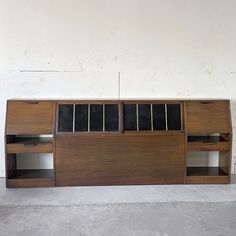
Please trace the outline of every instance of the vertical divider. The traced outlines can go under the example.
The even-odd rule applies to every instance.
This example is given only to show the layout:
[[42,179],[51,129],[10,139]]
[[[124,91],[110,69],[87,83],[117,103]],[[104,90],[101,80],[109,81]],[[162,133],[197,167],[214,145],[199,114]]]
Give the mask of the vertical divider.
[[182,124],[184,124],[183,119],[183,114],[184,110],[183,105],[184,104],[180,103],[180,114],[181,118],[180,116],[181,126],[181,131],[185,130],[184,129],[184,125]]
[[75,132],[75,104],[73,104],[73,132]]
[[153,131],[153,104],[151,104],[151,131]]
[[138,109],[139,105],[137,103],[136,106],[136,119],[137,127],[137,131],[139,131],[139,118],[138,117],[139,113]]
[[90,132],[90,104],[88,104],[88,132]]
[[119,126],[119,130],[122,134],[124,131],[124,123],[123,108],[123,103],[122,102],[118,104],[118,110],[119,108],[118,116]]
[[103,104],[103,132],[105,132],[105,104]]
[[166,127],[166,131],[168,131],[168,123],[167,110],[167,104],[165,104],[165,115]]

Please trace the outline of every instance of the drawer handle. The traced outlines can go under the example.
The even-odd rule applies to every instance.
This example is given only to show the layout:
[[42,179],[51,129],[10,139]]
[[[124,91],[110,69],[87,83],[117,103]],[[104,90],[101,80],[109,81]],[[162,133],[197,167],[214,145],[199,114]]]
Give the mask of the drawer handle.
[[206,102],[201,102],[201,104],[213,104],[215,102],[211,101],[204,101]]
[[30,101],[26,103],[30,104],[38,104],[40,102],[36,101]]
[[25,146],[37,146],[37,143],[24,143]]

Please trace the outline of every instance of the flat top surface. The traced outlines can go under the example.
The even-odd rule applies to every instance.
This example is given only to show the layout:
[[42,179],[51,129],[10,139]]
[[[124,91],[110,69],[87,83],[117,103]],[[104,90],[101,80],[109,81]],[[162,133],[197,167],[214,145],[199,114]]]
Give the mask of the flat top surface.
[[11,98],[13,99],[8,99],[8,101],[50,101],[219,101],[217,100],[224,101],[230,101],[230,99],[218,98],[195,98],[191,99],[187,98],[127,98],[119,98],[121,99],[113,98],[108,98],[104,99],[96,98],[82,98],[84,99],[78,98]]

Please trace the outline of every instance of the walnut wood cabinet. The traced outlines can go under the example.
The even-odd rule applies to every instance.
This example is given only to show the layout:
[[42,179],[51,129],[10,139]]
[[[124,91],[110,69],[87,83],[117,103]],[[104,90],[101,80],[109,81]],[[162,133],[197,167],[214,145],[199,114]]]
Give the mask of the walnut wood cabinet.
[[[230,102],[226,100],[9,100],[7,104],[6,127],[5,135],[6,145],[6,187],[38,187],[61,186],[104,185],[161,184],[208,183],[230,183],[230,178],[232,147],[232,128],[230,110]],[[51,153],[53,160],[53,168],[49,169],[21,168],[19,164],[24,153],[29,154]],[[218,152],[218,161],[216,165],[200,164],[190,165],[188,155],[195,152],[194,162],[196,163],[202,152],[213,152]]]

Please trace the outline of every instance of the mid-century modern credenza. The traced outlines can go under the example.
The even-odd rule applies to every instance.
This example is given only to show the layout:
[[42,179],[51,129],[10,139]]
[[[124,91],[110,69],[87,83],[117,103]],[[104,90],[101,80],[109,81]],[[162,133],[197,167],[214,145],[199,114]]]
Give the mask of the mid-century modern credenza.
[[[230,183],[232,147],[232,129],[229,100],[116,100],[26,100],[8,100],[7,108],[5,138],[6,146],[6,187],[40,187],[63,186],[106,185],[164,184],[183,184]],[[33,154],[36,159],[35,154],[46,153],[51,153],[53,160],[53,169],[41,169],[34,166],[29,167],[33,160],[23,169],[20,164],[22,153]],[[198,163],[202,152],[217,152],[217,166],[212,166]],[[188,165],[188,157],[191,152],[195,153],[195,166]]]

